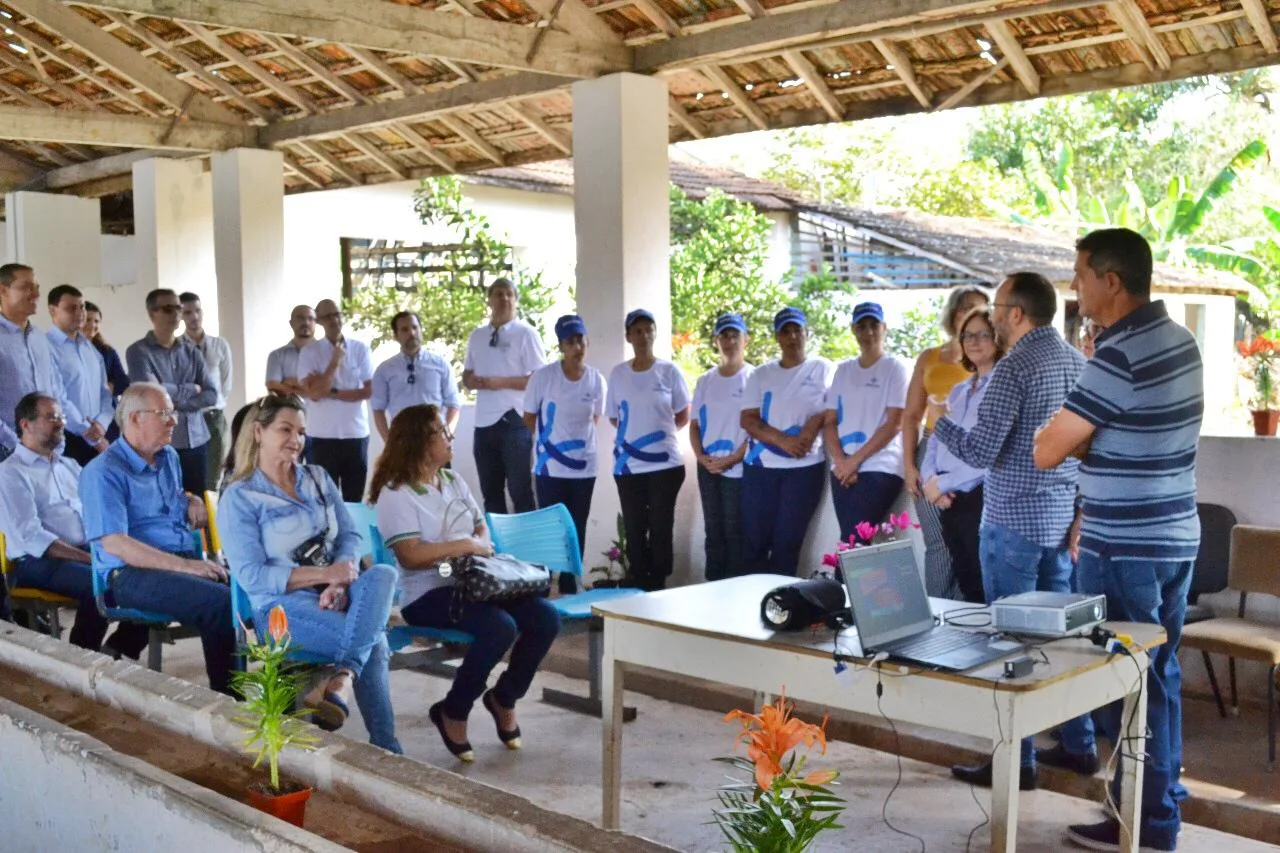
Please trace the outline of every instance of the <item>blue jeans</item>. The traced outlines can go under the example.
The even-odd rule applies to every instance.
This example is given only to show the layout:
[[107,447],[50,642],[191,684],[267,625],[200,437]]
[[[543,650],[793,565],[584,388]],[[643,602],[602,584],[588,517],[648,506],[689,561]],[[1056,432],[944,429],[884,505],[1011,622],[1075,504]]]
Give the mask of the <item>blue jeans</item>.
[[796,468],[774,469],[761,466],[745,466],[742,488],[742,520],[744,535],[744,560],[742,566],[736,568],[735,574],[768,573],[796,576],[800,553],[808,527],[820,500],[825,464],[820,462],[814,465]]
[[[1067,530],[1062,531],[1064,547],[1049,548],[1039,545],[1009,528],[996,524],[984,523],[980,530],[979,548],[984,588],[988,603],[1002,597],[1020,593],[1035,591],[1070,592],[1072,588],[1072,564],[1065,545]],[[1021,764],[1027,767],[1035,767],[1035,755],[1032,738],[1028,737],[1021,742]],[[1064,746],[1071,751],[1074,745],[1066,741],[1068,733],[1064,728]]]
[[467,650],[442,705],[445,715],[454,720],[466,720],[474,704],[485,691],[489,674],[510,648],[510,655],[507,668],[496,682],[493,691],[500,707],[511,708],[526,695],[539,666],[557,636],[560,625],[559,614],[546,598],[530,596],[502,602],[477,602],[463,605],[456,621],[451,616],[453,587],[440,587],[429,591],[402,609],[402,616],[412,626],[455,629],[470,633],[474,639]]
[[857,479],[851,486],[843,486],[835,476],[831,475],[831,494],[840,529],[840,539],[847,540],[858,524],[865,521],[875,525],[882,523],[902,489],[904,479],[898,475],[880,472],[860,472]]
[[512,408],[491,426],[475,428],[473,452],[486,513],[508,513],[506,493],[510,494],[513,512],[520,513],[535,510],[531,468],[533,444],[532,435],[517,412]]
[[742,494],[742,479],[712,474],[698,465],[697,475],[704,521],[705,541],[705,579],[711,581],[731,577],[740,572],[743,564],[743,537],[741,520]]
[[[1154,832],[1167,839],[1176,839],[1180,826],[1180,800],[1185,797],[1180,781],[1183,751],[1182,742],[1181,672],[1177,654],[1185,618],[1187,594],[1195,562],[1189,561],[1115,560],[1081,551],[1078,570],[1081,592],[1106,595],[1108,620],[1160,624],[1167,632],[1167,641],[1156,650],[1148,670],[1147,687],[1146,754],[1141,809],[1144,834]],[[1122,704],[1116,703],[1096,712],[1100,729],[1115,743],[1119,743]],[[1092,722],[1087,715],[1071,723],[1088,736],[1087,746],[1092,747]],[[1119,803],[1120,766],[1112,783],[1113,798]]]
[[389,652],[385,631],[393,600],[398,574],[395,568],[380,564],[363,571],[349,589],[349,602],[346,612],[319,608],[319,593],[313,589],[294,590],[274,599],[256,615],[256,625],[266,625],[269,609],[280,604],[285,610],[293,643],[300,650],[332,659],[336,667],[350,669],[354,676],[354,695],[373,745],[398,754],[403,752],[397,739],[389,689]]
[[236,644],[233,627],[229,589],[226,584],[181,573],[159,570],[125,567],[112,572],[110,576],[110,592],[116,606],[162,614],[181,624],[195,628],[200,633],[210,689],[231,695],[229,684]]
[[[108,628],[108,620],[99,613],[93,591],[91,568],[89,564],[46,558],[22,557],[13,561],[12,582],[15,587],[30,587],[70,597],[78,601],[77,613],[74,625],[69,634],[69,641],[76,646],[95,651],[101,647]],[[149,629],[140,623],[120,623],[113,635],[111,645],[122,654],[137,659],[148,643]]]

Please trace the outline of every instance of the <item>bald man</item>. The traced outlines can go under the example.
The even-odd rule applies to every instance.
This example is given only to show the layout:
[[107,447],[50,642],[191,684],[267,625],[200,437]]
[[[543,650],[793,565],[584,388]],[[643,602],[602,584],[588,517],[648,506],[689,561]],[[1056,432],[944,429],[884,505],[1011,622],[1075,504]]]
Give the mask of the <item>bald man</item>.
[[369,349],[364,343],[343,337],[343,314],[333,300],[322,300],[315,308],[316,318],[324,330],[324,337],[305,348],[299,355],[299,375],[305,377],[306,396],[310,399],[308,418],[311,460],[325,469],[340,488],[345,502],[362,501],[366,482],[369,421],[367,402],[372,395],[374,370]]
[[295,394],[306,398],[306,389],[299,371],[299,362],[301,351],[315,341],[316,314],[310,305],[298,305],[293,308],[289,321],[293,336],[287,344],[273,351],[268,355],[265,382],[269,392],[283,395]]

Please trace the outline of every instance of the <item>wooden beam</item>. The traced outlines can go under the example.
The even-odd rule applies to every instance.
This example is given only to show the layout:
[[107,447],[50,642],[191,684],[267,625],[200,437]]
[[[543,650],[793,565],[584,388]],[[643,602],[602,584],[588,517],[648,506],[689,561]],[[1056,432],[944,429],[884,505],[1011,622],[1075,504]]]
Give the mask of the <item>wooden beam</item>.
[[53,109],[52,105],[30,94],[23,89],[0,78],[0,92],[8,95],[28,107]]
[[996,64],[976,76],[966,83],[959,89],[947,95],[948,96],[931,110],[940,111],[950,109],[963,101],[979,88],[984,85],[1002,71],[1009,67],[1010,61],[1006,55]]
[[769,129],[769,120],[758,106],[748,98],[744,92],[729,76],[725,71],[717,66],[708,66],[699,70],[705,76],[717,87],[728,94],[729,98],[743,115],[757,128],[763,130]]
[[634,0],[634,5],[662,32],[669,38],[678,38],[681,34],[680,24],[668,14],[653,0]]
[[135,0],[91,0],[93,6],[220,27],[313,38],[322,41],[474,63],[489,66],[536,70],[571,77],[589,77],[631,69],[631,51],[624,46],[603,44],[554,31],[543,36],[542,49],[532,62],[524,60],[537,35],[535,29],[485,18],[473,18],[388,2],[347,3],[328,0]]
[[1263,47],[1270,53],[1277,53],[1280,49],[1275,29],[1271,23],[1269,14],[1263,0],[1241,0],[1241,5],[1250,24]]
[[252,58],[225,41],[198,23],[186,22],[185,26],[195,37],[212,49],[231,60],[243,70],[266,87],[305,112],[316,112],[316,103],[306,94],[292,87],[269,72]]
[[1159,35],[1154,32],[1142,11],[1133,0],[1118,0],[1107,4],[1108,12],[1121,27],[1137,49],[1143,61],[1149,68],[1165,70],[1170,69],[1171,57],[1161,41]]
[[318,189],[325,189],[327,185],[313,172],[300,164],[295,155],[288,151],[283,151],[282,153],[285,164],[290,169],[307,183]]
[[164,68],[149,60],[78,13],[54,0],[14,0],[6,5],[27,15],[116,73],[128,79],[185,115],[200,121],[241,123],[239,116],[176,78]]
[[707,128],[701,120],[693,116],[678,102],[674,96],[669,95],[668,107],[670,115],[696,139],[707,138]]
[[1000,20],[987,23],[986,28],[1004,58],[1008,59],[1013,72],[1032,95],[1038,95],[1041,88],[1040,76],[1023,50],[1013,30],[1007,21]]
[[457,168],[452,158],[436,149],[426,138],[419,134],[411,127],[406,124],[397,123],[389,125],[390,129],[418,151],[436,163],[447,172],[456,172]]
[[515,102],[504,105],[512,112],[525,124],[566,155],[572,155],[572,144],[570,139],[562,132],[548,126],[545,121],[530,110]]
[[799,50],[794,51],[785,51],[782,55],[787,64],[800,76],[831,119],[836,122],[842,122],[844,109],[816,67]]
[[142,149],[104,157],[50,171],[45,174],[41,180],[42,188],[50,190],[59,190],[85,183],[130,173],[134,163],[150,158],[180,158],[190,156],[190,152],[159,149],[155,150]]
[[65,109],[46,111],[35,111],[24,107],[0,106],[0,138],[46,142],[55,142],[135,148],[173,148],[206,151],[255,146],[255,129],[247,126],[182,120],[177,117],[159,118],[118,115],[103,111],[81,111]]
[[280,49],[281,53],[353,104],[366,104],[371,101],[359,90],[344,80],[337,74],[309,55],[305,50],[294,45],[285,38],[267,35],[261,37],[268,43]]
[[912,95],[925,109],[930,109],[932,105],[930,97],[921,86],[910,60],[906,53],[894,43],[883,39],[874,39],[873,44],[899,77]]
[[406,179],[407,175],[404,169],[388,155],[371,142],[360,137],[358,133],[352,132],[341,137],[347,142],[373,160],[399,179]]
[[468,142],[485,156],[500,166],[505,165],[505,158],[502,152],[481,137],[473,127],[459,117],[446,114],[437,119],[452,132]]
[[422,89],[387,61],[376,55],[373,51],[363,48],[343,45],[343,49],[389,83],[407,94],[416,94]]
[[758,0],[734,0],[735,3],[749,18],[754,19],[766,16],[766,11]]
[[261,137],[265,145],[273,145],[295,139],[338,134],[355,128],[379,125],[407,119],[427,118],[458,109],[478,106],[541,93],[555,88],[566,83],[565,78],[549,75],[519,74],[506,77],[459,85],[394,100],[336,111],[311,117],[273,123],[262,129]]
[[[7,67],[14,69],[26,75],[43,87],[57,94],[68,102],[90,110],[99,108],[99,104],[67,85],[46,74],[40,66],[39,58],[32,52],[25,61],[12,54],[6,55],[0,53],[0,69]],[[63,60],[57,59],[78,75],[84,76],[83,72]]]
[[353,186],[361,186],[364,182],[363,176],[351,170],[335,157],[326,152],[320,144],[302,141],[297,143],[297,146],[322,163],[333,172]]
[[[557,19],[558,25],[566,31],[590,40],[609,44],[622,45],[623,39],[598,14],[586,7],[582,0],[563,0]],[[557,0],[523,0],[526,4],[536,11],[545,19],[549,16]]]

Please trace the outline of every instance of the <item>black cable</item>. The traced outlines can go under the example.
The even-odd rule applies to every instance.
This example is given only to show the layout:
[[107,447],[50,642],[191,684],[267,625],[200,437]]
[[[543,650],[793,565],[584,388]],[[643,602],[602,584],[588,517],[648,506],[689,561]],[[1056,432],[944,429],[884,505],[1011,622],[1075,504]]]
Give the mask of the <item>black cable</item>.
[[892,796],[899,789],[902,779],[902,761],[900,743],[897,729],[893,722],[884,712],[882,708],[883,683],[880,677],[881,669],[877,664],[876,668],[878,677],[876,687],[877,709],[883,719],[889,724],[895,740],[895,752],[897,771],[897,776],[895,782],[888,793],[882,805],[882,820],[887,827],[894,832],[917,841],[920,845],[920,852],[924,853],[927,849],[926,842],[921,837],[897,827],[888,819],[887,809]]
[[[990,815],[977,796],[976,787],[971,780],[970,785],[971,796],[983,815],[983,820],[972,828],[967,837],[965,851],[969,853],[974,835],[985,826],[990,825]],[[998,738],[989,755],[988,761],[993,765],[995,753],[1003,743],[1003,734],[998,701],[998,681],[992,679],[992,699],[998,733]]]

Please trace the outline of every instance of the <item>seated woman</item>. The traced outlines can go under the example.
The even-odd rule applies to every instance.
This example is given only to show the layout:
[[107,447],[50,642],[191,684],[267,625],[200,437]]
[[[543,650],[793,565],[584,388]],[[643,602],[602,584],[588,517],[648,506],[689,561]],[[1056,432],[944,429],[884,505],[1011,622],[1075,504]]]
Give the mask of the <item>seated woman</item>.
[[[530,596],[507,601],[463,603],[454,599],[452,574],[441,565],[468,555],[491,555],[493,551],[483,514],[460,475],[443,467],[452,460],[452,439],[436,405],[420,404],[404,408],[391,424],[386,445],[376,464],[370,488],[370,500],[376,503],[379,529],[401,567],[401,616],[411,626],[461,630],[473,637],[445,699],[431,706],[428,713],[449,752],[466,763],[475,759],[467,734],[467,719],[478,698],[495,721],[498,737],[510,749],[520,749],[521,735],[514,710],[517,701],[524,697],[540,664],[559,631],[559,615],[544,597]],[[492,689],[486,690],[488,676],[510,648],[509,664]]]
[[398,576],[393,566],[375,565],[361,573],[356,566],[360,539],[335,485],[322,468],[299,464],[305,433],[305,409],[297,396],[269,396],[258,401],[246,414],[235,444],[236,464],[230,483],[220,497],[218,521],[231,576],[247,593],[257,625],[265,626],[267,612],[277,604],[284,607],[294,648],[333,659],[333,669],[323,670],[301,704],[314,710],[316,723],[332,731],[345,722],[351,683],[372,744],[400,754],[389,691],[389,652],[385,632]]

